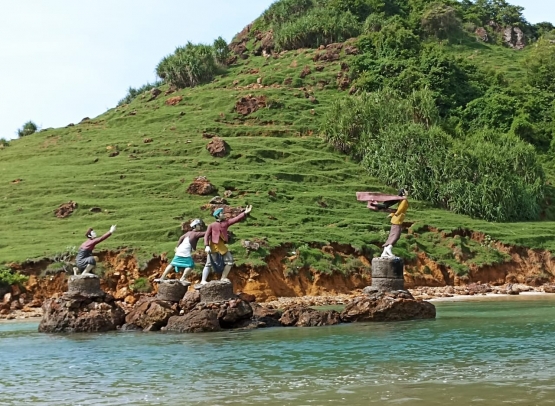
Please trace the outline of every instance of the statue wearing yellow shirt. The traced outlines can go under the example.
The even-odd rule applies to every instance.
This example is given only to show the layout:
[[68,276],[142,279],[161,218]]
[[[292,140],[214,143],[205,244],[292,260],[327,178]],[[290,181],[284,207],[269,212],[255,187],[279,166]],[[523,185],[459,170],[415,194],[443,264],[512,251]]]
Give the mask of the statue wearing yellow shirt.
[[407,193],[404,188],[399,191],[399,196],[404,197],[404,199],[399,201],[398,209],[392,209],[388,207],[386,210],[390,212],[389,217],[391,217],[391,226],[389,236],[386,242],[382,246],[384,249],[381,255],[382,258],[388,258],[394,257],[392,250],[393,246],[399,239],[401,235],[402,229],[402,225],[405,218],[405,214],[409,206],[407,199]]
[[[390,212],[389,217],[391,217],[391,227],[388,239],[383,245],[384,250],[381,256],[383,258],[388,258],[395,257],[392,252],[393,245],[398,241],[401,235],[403,221],[409,205],[407,200],[408,192],[404,189],[400,189],[398,195],[390,195],[378,192],[356,192],[357,200],[367,202],[367,207],[372,210],[377,211],[385,211]],[[397,210],[390,208],[399,203]]]

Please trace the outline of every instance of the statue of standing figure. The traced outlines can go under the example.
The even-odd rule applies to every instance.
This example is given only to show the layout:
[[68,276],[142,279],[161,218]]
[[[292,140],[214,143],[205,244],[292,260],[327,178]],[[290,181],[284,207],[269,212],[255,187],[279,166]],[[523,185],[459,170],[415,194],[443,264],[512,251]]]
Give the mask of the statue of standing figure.
[[88,229],[86,233],[87,240],[80,246],[76,258],[76,267],[72,268],[76,276],[80,270],[84,274],[93,274],[93,270],[96,266],[96,261],[93,255],[93,251],[96,245],[110,237],[116,231],[116,225],[112,225],[109,231],[101,237],[97,238],[96,232],[91,228]]
[[395,245],[400,238],[402,230],[402,224],[403,224],[406,212],[409,206],[407,198],[407,193],[405,189],[401,189],[399,192],[399,196],[405,198],[397,203],[399,203],[397,210],[389,208],[385,209],[390,212],[389,217],[391,217],[391,226],[389,235],[387,240],[382,246],[384,249],[381,255],[382,258],[390,258],[395,257],[392,251],[393,246]]
[[207,254],[207,261],[203,270],[201,284],[202,285],[206,284],[211,268],[217,273],[221,273],[221,281],[229,282],[228,275],[234,263],[233,257],[226,244],[228,241],[228,228],[232,225],[244,220],[252,210],[252,206],[247,206],[243,212],[237,216],[226,221],[223,207],[214,211],[213,215],[217,221],[208,226],[204,239],[205,246],[205,250]]
[[[391,217],[391,227],[387,241],[382,245],[383,251],[381,255],[382,258],[392,258],[396,256],[392,253],[392,248],[400,238],[402,230],[402,225],[404,221],[406,212],[409,206],[407,198],[408,198],[408,192],[404,189],[400,189],[398,195],[387,195],[382,193],[366,192],[357,192],[357,200],[362,201],[367,201],[369,209],[377,211],[386,211],[390,213],[387,217]],[[399,204],[397,209],[391,209],[395,204]]]
[[205,224],[201,219],[194,219],[190,224],[191,230],[182,235],[179,240],[175,249],[175,255],[172,261],[166,268],[160,279],[156,279],[155,282],[164,282],[168,273],[174,269],[177,274],[183,268],[183,273],[179,281],[186,286],[192,285],[187,280],[187,278],[193,270],[195,265],[192,256],[192,252],[196,250],[198,240],[205,237],[206,231],[203,231]]

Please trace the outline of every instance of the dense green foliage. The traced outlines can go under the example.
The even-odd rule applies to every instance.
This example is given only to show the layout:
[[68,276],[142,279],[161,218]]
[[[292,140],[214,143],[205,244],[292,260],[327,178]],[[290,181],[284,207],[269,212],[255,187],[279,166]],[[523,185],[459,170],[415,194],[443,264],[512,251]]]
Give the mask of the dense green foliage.
[[523,7],[510,5],[504,0],[465,0],[461,1],[449,0],[279,0],[272,4],[254,24],[255,30],[267,31],[272,30],[275,40],[275,44],[278,49],[296,49],[302,47],[316,47],[320,45],[343,41],[350,37],[369,32],[389,18],[394,17],[402,19],[408,28],[416,31],[420,37],[432,36],[439,39],[459,38],[465,29],[472,32],[478,27],[483,27],[494,42],[501,42],[502,35],[499,28],[508,26],[519,27],[532,39],[538,38],[552,29],[549,23],[529,24],[522,15]]
[[193,87],[203,83],[209,83],[215,76],[215,75],[222,72],[229,56],[229,49],[225,41],[220,37],[215,40],[213,45],[195,44],[188,42],[185,46],[177,47],[174,53],[163,58],[156,68],[157,75],[166,83],[179,89],[189,87]]
[[28,279],[28,277],[17,272],[12,271],[9,269],[0,266],[0,286],[8,286],[25,283]]
[[161,85],[163,83],[161,82],[157,81],[153,83],[148,83],[138,88],[129,87],[127,95],[122,99],[118,102],[118,106],[131,103],[134,99],[145,92],[157,87]]
[[343,152],[350,152],[356,159],[360,159],[370,174],[395,187],[408,187],[414,198],[430,202],[458,213],[493,221],[533,220],[538,218],[543,199],[544,173],[533,148],[513,135],[490,132],[482,132],[466,139],[454,139],[437,124],[438,113],[434,109],[433,97],[430,91],[416,92],[406,99],[389,91],[378,91],[355,98],[350,98],[336,102],[327,117],[322,130],[329,141]]
[[37,125],[32,121],[28,121],[21,128],[17,130],[17,134],[19,138],[26,136],[28,136],[34,134],[38,129]]

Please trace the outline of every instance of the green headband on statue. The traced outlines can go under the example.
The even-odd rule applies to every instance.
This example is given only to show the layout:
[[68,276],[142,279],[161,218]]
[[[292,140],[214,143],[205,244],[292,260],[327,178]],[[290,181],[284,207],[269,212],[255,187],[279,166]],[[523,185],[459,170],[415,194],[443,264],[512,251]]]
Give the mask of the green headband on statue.
[[218,208],[220,209],[215,210],[213,214],[214,217],[217,218],[218,218],[221,213],[223,212],[223,208]]

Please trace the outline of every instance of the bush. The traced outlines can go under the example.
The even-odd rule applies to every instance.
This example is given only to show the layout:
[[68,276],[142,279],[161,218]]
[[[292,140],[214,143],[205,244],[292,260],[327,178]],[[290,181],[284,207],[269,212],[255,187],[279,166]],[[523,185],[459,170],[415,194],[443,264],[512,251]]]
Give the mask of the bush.
[[7,268],[0,268],[0,286],[9,286],[18,284],[20,285],[24,283],[28,280],[28,277],[17,272],[14,272]]
[[156,68],[156,73],[165,83],[178,88],[194,87],[200,84],[207,83],[213,80],[214,76],[222,71],[225,66],[219,61],[226,56],[223,44],[225,41],[220,37],[215,41],[214,46],[200,44],[196,45],[189,42],[183,47],[178,47],[173,54],[163,58]]
[[4,138],[0,138],[0,149],[4,148],[9,146],[9,141]]
[[437,37],[439,39],[446,39],[454,36],[458,34],[462,31],[462,24],[457,15],[457,11],[453,8],[442,3],[433,3],[424,11],[421,21],[422,30],[429,35]]
[[550,40],[542,39],[535,46],[526,61],[527,71],[527,80],[530,85],[544,91],[551,92],[551,93],[555,92],[555,45]]
[[360,160],[369,173],[392,187],[407,187],[414,198],[427,201],[460,214],[465,214],[490,221],[505,221],[534,220],[538,218],[543,197],[545,176],[534,149],[514,135],[505,135],[490,131],[483,131],[464,140],[455,140],[438,126],[439,116],[430,91],[414,92],[411,97],[402,97],[388,89],[371,94],[348,98],[335,103],[325,117],[322,130],[327,140],[338,149]]
[[321,45],[324,45],[336,42],[342,42],[348,39],[359,35],[362,28],[361,24],[351,12],[339,13],[327,8],[314,8],[306,14],[302,15],[297,18],[283,24],[274,32],[274,39],[277,48],[287,50],[303,48],[316,48]]
[[135,98],[147,91],[149,91],[154,88],[158,87],[163,83],[159,81],[155,81],[154,83],[148,83],[138,88],[129,87],[127,95],[122,99],[118,102],[118,106],[131,103]]
[[22,128],[17,130],[17,134],[19,138],[26,136],[28,136],[34,134],[38,129],[37,125],[32,121],[27,121],[22,127]]

